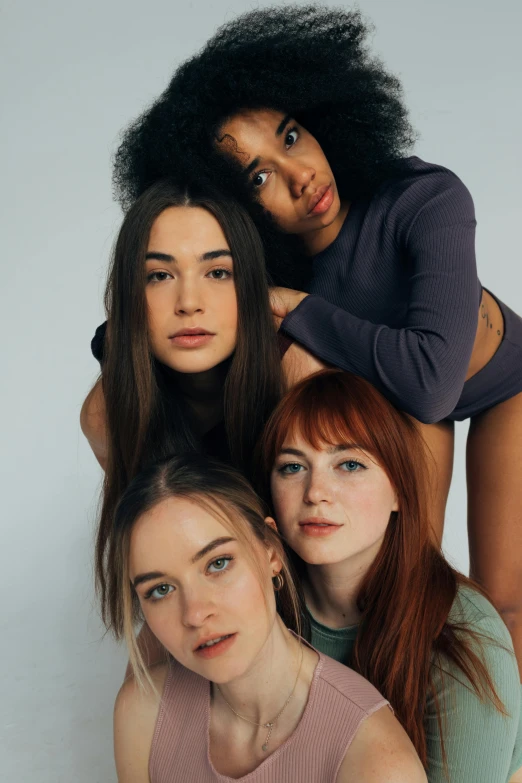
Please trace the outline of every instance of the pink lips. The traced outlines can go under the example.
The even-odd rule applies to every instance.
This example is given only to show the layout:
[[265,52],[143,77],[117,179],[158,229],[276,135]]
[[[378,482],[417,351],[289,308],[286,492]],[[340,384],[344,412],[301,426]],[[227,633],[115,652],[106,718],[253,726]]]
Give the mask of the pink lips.
[[299,526],[303,534],[314,537],[320,537],[329,535],[335,532],[343,526],[335,523],[334,523],[327,519],[319,517],[313,517],[299,521]]
[[199,347],[210,342],[215,335],[200,327],[191,327],[189,328],[181,329],[168,338],[176,345],[180,347],[190,348]]
[[308,213],[311,215],[322,214],[328,210],[333,202],[334,197],[333,190],[330,184],[329,185],[321,186],[310,199]]
[[[207,637],[201,640],[193,651],[199,657],[206,659],[211,659],[220,655],[227,651],[233,644],[237,636],[237,632],[232,634],[219,636],[215,634],[211,637]],[[210,646],[200,646],[216,639],[222,639]]]

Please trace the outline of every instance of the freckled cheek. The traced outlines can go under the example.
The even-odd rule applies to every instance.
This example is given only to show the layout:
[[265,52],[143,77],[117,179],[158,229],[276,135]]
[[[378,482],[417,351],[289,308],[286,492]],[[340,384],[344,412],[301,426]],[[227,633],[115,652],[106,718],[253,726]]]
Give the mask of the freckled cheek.
[[392,502],[388,492],[381,492],[377,491],[372,493],[351,493],[349,498],[345,498],[342,504],[349,522],[349,526],[353,533],[364,540],[372,540],[383,535],[387,527],[391,512]]
[[175,656],[177,652],[183,648],[183,628],[180,615],[178,608],[173,601],[165,600],[157,605],[142,607],[143,616],[151,631],[168,651]]
[[272,480],[271,491],[277,525],[280,532],[284,537],[289,535],[295,523],[299,518],[299,513],[302,505],[303,491],[295,482],[292,486],[289,481],[284,487],[277,478]]
[[255,627],[260,625],[265,627],[268,614],[269,603],[266,601],[263,589],[256,574],[247,569],[245,572],[237,576],[231,584],[218,589],[216,597],[216,603],[224,618],[227,617],[238,625],[237,630],[248,629],[253,631]]

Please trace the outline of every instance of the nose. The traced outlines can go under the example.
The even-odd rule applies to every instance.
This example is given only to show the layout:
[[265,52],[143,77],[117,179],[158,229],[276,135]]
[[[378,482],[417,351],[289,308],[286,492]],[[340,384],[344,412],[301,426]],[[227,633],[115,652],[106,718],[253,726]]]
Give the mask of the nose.
[[295,198],[299,198],[314,179],[316,175],[315,169],[301,161],[292,161],[289,173],[290,183],[290,187],[292,194]]
[[182,605],[181,617],[183,625],[188,628],[198,628],[204,625],[215,613],[215,606],[210,597],[207,590],[199,590],[192,588],[183,592],[181,601]]
[[196,280],[180,280],[176,289],[175,312],[178,315],[193,315],[197,313],[203,313],[204,309],[202,297]]
[[317,505],[323,502],[328,503],[331,501],[331,493],[327,476],[321,472],[310,470],[308,476],[303,499],[306,504],[311,505]]

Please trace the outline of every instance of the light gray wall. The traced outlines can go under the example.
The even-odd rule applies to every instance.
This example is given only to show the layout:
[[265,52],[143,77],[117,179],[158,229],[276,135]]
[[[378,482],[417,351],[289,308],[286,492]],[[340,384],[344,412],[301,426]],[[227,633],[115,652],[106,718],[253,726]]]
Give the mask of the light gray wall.
[[[107,257],[121,216],[110,198],[110,160],[120,129],[164,87],[174,66],[200,46],[219,24],[253,5],[242,0],[177,2],[122,0],[47,0],[24,2],[1,0],[0,5],[1,152],[2,442],[1,466],[2,544],[0,551],[1,610],[0,780],[15,783],[109,783],[114,780],[110,713],[126,655],[103,636],[92,600],[92,535],[101,474],[79,431],[78,417],[82,399],[96,376],[96,365],[88,350],[93,328],[103,319],[101,301]],[[403,79],[414,123],[422,134],[417,154],[454,169],[472,189],[478,214],[478,261],[481,280],[510,305],[522,312],[519,236],[522,210],[520,153],[521,123],[519,35],[522,21],[519,0],[438,0],[367,0],[360,5],[377,26],[373,47]],[[449,555],[464,570],[467,566],[465,516],[464,444],[466,425],[460,425],[445,544]]]

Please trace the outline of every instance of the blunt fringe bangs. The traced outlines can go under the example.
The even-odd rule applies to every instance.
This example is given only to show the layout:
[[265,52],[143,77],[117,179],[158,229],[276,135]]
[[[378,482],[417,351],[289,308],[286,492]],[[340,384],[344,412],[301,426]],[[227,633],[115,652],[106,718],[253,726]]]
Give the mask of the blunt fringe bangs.
[[[287,393],[271,416],[259,444],[258,457],[263,482],[260,491],[268,497],[270,474],[276,457],[288,438],[298,433],[313,448],[320,449],[324,445],[356,445],[370,455],[387,474],[397,495],[399,511],[392,512],[382,545],[359,589],[357,604],[362,616],[352,659],[346,662],[358,671],[385,695],[411,739],[423,764],[427,765],[427,748],[424,718],[426,699],[430,695],[435,699],[444,758],[443,705],[437,702],[435,676],[451,678],[445,671],[450,660],[462,673],[480,700],[489,700],[498,711],[505,712],[479,650],[483,639],[470,628],[451,622],[449,616],[459,585],[467,585],[480,592],[481,588],[449,565],[435,541],[429,514],[431,491],[425,445],[412,419],[395,408],[367,380],[339,370],[324,370],[303,380]],[[303,563],[296,560],[296,569],[303,573]]]

